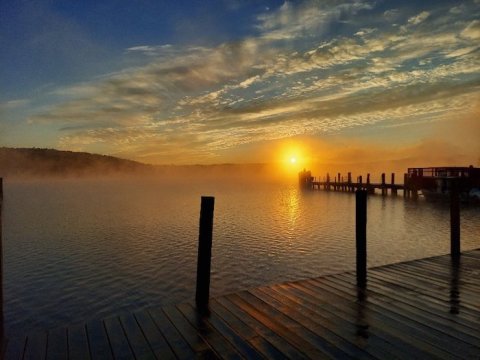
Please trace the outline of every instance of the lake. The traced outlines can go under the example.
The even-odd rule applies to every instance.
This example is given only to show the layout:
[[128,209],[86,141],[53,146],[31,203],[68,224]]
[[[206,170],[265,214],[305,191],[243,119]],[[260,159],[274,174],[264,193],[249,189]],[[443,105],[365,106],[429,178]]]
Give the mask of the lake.
[[[190,178],[163,180],[151,178],[136,179],[111,179],[4,181],[4,309],[7,335],[12,336],[41,329],[52,328],[149,306],[188,301],[194,299],[200,195],[212,195],[216,197],[215,209],[211,289],[212,296],[266,284],[300,279],[351,270],[355,268],[355,195],[351,194],[318,191],[302,192],[296,184],[246,181],[206,181]],[[368,207],[368,266],[374,266],[449,253],[449,207],[445,204],[431,204],[421,198],[417,201],[398,197],[369,196]],[[461,214],[462,251],[480,247],[480,207],[463,207]]]

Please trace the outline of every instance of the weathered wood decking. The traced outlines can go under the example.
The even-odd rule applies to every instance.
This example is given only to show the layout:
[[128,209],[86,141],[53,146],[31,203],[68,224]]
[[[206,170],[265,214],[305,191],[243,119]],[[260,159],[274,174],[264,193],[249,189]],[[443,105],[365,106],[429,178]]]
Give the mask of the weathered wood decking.
[[459,266],[453,266],[449,256],[441,256],[369,269],[366,291],[358,290],[353,272],[257,288],[211,299],[209,316],[200,317],[192,304],[155,308],[7,341],[4,354],[5,359],[37,358],[42,359],[136,359],[153,358],[164,359],[221,358],[267,358],[316,359],[329,358],[426,359],[430,358],[461,359],[480,359],[480,250],[463,252]]

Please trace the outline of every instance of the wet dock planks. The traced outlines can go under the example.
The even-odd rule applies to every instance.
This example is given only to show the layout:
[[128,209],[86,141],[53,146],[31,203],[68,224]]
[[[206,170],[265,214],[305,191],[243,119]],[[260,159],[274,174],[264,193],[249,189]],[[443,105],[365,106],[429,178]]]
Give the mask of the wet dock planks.
[[440,256],[374,268],[368,271],[368,282],[365,291],[356,287],[354,273],[350,272],[293,282],[266,286],[210,299],[210,315],[200,316],[191,303],[149,309],[9,340],[3,344],[3,358],[10,359],[189,359],[195,358],[256,359],[268,358],[315,359],[331,358],[376,359],[480,359],[480,249],[462,253],[460,264],[453,265],[449,256]]

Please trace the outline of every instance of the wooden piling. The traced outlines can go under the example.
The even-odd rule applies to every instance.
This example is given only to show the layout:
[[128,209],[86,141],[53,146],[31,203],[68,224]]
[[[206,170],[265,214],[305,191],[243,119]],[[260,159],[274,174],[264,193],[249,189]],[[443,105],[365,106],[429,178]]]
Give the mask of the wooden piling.
[[458,182],[454,180],[452,183],[450,194],[450,224],[451,230],[451,256],[453,260],[458,260],[460,256],[460,212],[459,195]]
[[386,186],[385,176],[385,173],[382,173],[381,176],[381,192],[384,197],[387,193]]
[[196,304],[198,309],[203,310],[208,309],[210,280],[211,260],[212,237],[213,229],[214,197],[201,196],[201,205],[199,231],[198,253],[197,268],[196,299]]
[[3,299],[3,241],[2,237],[3,231],[2,219],[3,201],[3,178],[0,177],[0,341],[3,341],[5,333],[4,332],[4,311],[3,307],[4,303]]
[[397,187],[395,185],[395,173],[391,173],[391,186],[392,184],[391,190],[391,194],[393,195],[397,195]]
[[367,191],[363,190],[357,190],[356,193],[356,277],[358,286],[365,286],[367,278],[367,249],[366,242],[367,208]]

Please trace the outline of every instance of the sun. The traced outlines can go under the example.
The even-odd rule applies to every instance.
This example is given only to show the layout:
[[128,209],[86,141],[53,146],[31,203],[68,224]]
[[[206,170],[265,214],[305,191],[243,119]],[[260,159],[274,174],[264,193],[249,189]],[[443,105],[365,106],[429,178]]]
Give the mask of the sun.
[[292,164],[296,164],[297,162],[297,158],[295,156],[291,156],[293,157],[290,157],[290,163]]

